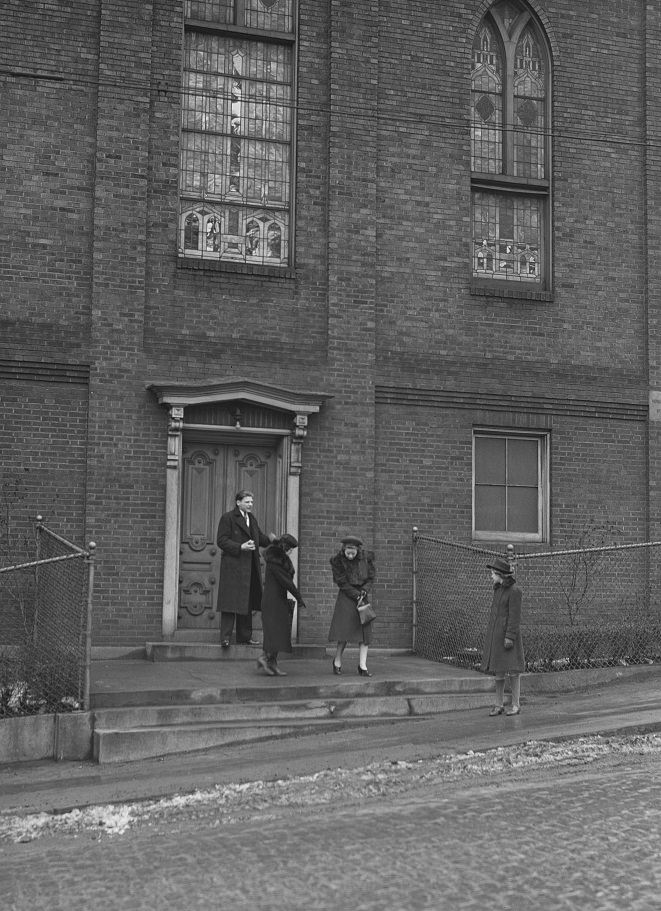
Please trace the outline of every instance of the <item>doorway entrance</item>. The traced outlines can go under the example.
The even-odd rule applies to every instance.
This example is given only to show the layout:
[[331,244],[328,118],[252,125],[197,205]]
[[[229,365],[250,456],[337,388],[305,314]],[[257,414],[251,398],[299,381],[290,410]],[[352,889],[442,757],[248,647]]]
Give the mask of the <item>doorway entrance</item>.
[[[162,634],[165,639],[203,637],[205,628],[212,631],[219,626],[215,611],[220,556],[215,540],[219,515],[233,507],[235,493],[243,487],[255,492],[255,513],[263,532],[280,534],[286,531],[299,538],[300,477],[309,416],[317,414],[331,394],[287,389],[243,378],[229,378],[200,383],[150,383],[147,387],[170,412],[167,426]],[[294,627],[299,622],[295,612]],[[292,560],[297,567],[297,554]]]
[[219,628],[219,617],[216,611],[218,582],[221,554],[216,542],[217,527],[221,514],[235,507],[235,495],[238,490],[247,489],[253,491],[255,503],[254,513],[263,532],[281,534],[284,526],[284,503],[285,483],[282,458],[283,440],[251,438],[229,443],[204,435],[189,435],[184,433],[182,459],[183,471],[177,628],[181,630],[207,630]]

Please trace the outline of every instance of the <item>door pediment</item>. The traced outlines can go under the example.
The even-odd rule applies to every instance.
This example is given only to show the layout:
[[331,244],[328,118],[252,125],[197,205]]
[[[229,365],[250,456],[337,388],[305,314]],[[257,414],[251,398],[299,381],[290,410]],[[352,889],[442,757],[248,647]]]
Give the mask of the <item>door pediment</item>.
[[325,402],[334,396],[326,393],[295,390],[275,386],[244,378],[226,378],[199,383],[157,382],[151,383],[147,387],[156,397],[159,404],[184,408],[192,405],[242,401],[290,412],[296,414],[311,414],[318,413]]

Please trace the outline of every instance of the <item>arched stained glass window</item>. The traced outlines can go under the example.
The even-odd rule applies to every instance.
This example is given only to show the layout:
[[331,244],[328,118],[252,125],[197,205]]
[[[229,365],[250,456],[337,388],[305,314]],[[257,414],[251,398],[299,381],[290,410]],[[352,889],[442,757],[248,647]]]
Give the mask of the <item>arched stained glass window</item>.
[[473,277],[481,282],[493,280],[531,284],[550,288],[550,165],[550,103],[550,56],[546,39],[540,23],[523,0],[502,0],[491,7],[477,29],[472,45],[471,116],[472,222]]

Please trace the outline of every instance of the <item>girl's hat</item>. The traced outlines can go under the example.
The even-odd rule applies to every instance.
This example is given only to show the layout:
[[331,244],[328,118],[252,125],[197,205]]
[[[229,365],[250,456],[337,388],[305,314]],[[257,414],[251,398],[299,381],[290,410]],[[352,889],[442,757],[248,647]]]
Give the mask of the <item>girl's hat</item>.
[[508,562],[500,558],[496,558],[491,564],[487,564],[487,569],[488,568],[502,575],[512,575],[513,571]]
[[359,547],[363,545],[363,541],[359,537],[355,536],[347,536],[341,539],[341,543],[344,545],[351,545]]

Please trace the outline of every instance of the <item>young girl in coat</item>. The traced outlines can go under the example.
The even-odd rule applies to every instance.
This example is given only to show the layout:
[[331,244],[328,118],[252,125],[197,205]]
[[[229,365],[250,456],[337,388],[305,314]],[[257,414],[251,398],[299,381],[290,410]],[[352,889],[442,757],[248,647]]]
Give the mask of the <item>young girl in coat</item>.
[[[498,558],[488,565],[494,585],[494,591],[483,651],[481,671],[495,675],[496,702],[488,714],[492,716],[503,714],[516,715],[520,714],[520,675],[525,669],[525,661],[522,638],[520,629],[522,594],[515,582],[513,571],[507,561]],[[512,698],[511,706],[505,711],[504,704],[505,676],[510,678]]]

